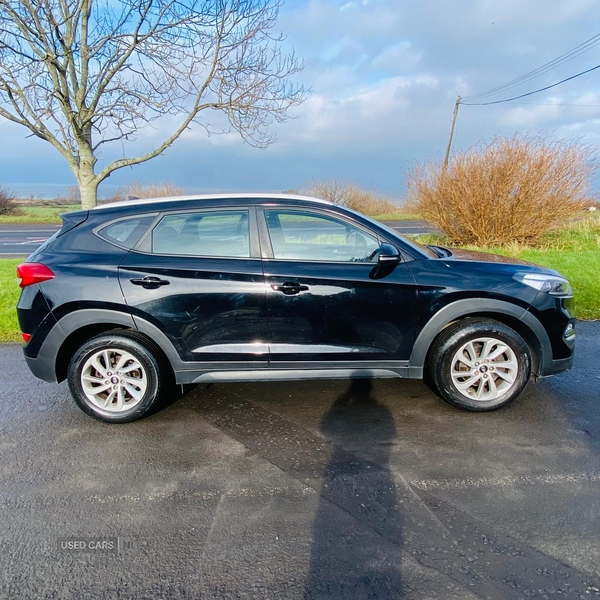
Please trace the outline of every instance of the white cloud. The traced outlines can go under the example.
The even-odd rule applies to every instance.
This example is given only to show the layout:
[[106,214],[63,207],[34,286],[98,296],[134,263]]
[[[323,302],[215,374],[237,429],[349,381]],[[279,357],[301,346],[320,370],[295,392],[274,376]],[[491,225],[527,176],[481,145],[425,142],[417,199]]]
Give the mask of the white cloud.
[[372,64],[375,69],[379,69],[393,73],[414,71],[419,66],[423,53],[414,49],[413,45],[410,41],[404,40],[386,47],[373,59]]
[[519,128],[530,128],[539,126],[542,123],[546,123],[556,120],[561,114],[563,109],[557,104],[548,104],[537,106],[517,106],[513,108],[509,108],[502,119],[503,124]]
[[342,148],[349,144],[359,146],[364,144],[366,139],[371,144],[391,144],[400,137],[406,139],[419,136],[422,120],[426,119],[429,111],[417,101],[419,97],[427,96],[433,90],[439,89],[440,82],[437,78],[427,75],[419,75],[410,77],[396,76],[379,81],[372,85],[357,89],[341,98],[337,98],[324,94],[315,94],[301,107],[299,119],[285,125],[284,137],[279,145],[315,143],[321,146]]
[[[208,137],[202,127],[196,125],[157,162],[151,162],[147,172],[161,171],[167,163],[178,172],[191,162],[196,166],[188,177],[229,177],[222,187],[229,186],[232,172],[223,166],[224,157],[233,156],[236,177],[255,182],[258,163],[269,160],[264,170],[273,178],[277,176],[290,188],[320,172],[348,172],[359,180],[378,172],[377,186],[384,190],[402,184],[401,164],[442,153],[446,145],[456,96],[476,93],[498,86],[544,64],[596,34],[597,0],[396,0],[288,0],[276,29],[288,34],[287,44],[306,60],[306,67],[298,79],[313,90],[306,103],[295,111],[299,118],[274,127],[279,142],[263,154],[244,146],[237,133]],[[594,141],[600,138],[600,105],[600,80],[590,74],[543,94],[523,99],[524,105],[506,104],[485,107],[462,106],[459,114],[456,147],[467,147],[487,136],[536,128],[564,136],[583,135]],[[591,51],[526,84],[487,99],[500,99],[550,84],[594,64],[595,56]],[[24,141],[25,131],[0,121],[0,158],[31,154],[35,140]],[[176,120],[170,117],[145,130],[135,144],[135,150],[161,142]],[[207,114],[215,128],[225,122],[215,112]],[[256,157],[246,172],[240,165]],[[0,165],[0,181],[10,173]],[[272,189],[267,181],[260,187]],[[110,158],[106,150],[102,160]]]

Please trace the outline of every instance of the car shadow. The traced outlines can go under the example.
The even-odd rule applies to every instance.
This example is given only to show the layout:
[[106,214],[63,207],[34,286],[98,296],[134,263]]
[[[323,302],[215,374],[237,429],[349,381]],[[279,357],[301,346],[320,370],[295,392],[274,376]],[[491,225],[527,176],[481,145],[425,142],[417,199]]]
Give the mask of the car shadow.
[[[161,398],[151,410],[148,416],[162,412],[187,397],[199,387],[199,384],[177,384],[172,381],[168,381],[166,385],[166,389],[163,393]],[[203,389],[208,389],[210,384],[203,386]]]
[[[349,388],[334,402],[320,423],[320,432],[334,447],[323,475],[323,483],[314,522],[310,562],[304,593],[304,598],[398,598],[403,595],[400,567],[400,551],[402,544],[402,518],[394,491],[394,484],[389,468],[389,450],[396,436],[396,430],[391,412],[374,397],[372,379],[357,379],[351,381]],[[377,463],[362,459],[339,446],[342,438],[355,438],[369,446],[377,446]]]

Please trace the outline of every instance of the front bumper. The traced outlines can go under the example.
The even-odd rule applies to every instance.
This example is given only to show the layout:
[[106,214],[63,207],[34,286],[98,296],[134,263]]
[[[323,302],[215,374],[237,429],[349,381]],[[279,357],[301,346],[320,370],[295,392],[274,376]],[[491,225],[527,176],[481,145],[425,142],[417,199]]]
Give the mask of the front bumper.
[[548,377],[562,372],[570,369],[573,365],[574,359],[574,355],[569,356],[571,357],[566,358],[553,360],[553,359],[545,361],[540,370],[537,376],[541,378],[544,377]]

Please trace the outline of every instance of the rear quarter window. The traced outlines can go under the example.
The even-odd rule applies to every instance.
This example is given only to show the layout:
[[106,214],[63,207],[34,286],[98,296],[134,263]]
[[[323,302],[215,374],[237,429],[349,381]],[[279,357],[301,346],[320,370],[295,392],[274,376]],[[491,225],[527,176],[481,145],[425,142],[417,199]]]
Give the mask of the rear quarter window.
[[150,215],[138,215],[134,217],[127,217],[111,223],[97,230],[97,235],[103,239],[115,245],[129,249],[135,246],[142,236],[153,222],[157,214]]

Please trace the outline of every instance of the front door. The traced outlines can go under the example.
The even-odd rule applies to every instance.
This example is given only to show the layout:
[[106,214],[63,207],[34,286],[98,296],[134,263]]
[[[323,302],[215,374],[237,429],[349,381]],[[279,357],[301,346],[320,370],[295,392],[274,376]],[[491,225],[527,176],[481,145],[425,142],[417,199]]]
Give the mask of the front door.
[[323,211],[307,209],[266,208],[258,214],[262,230],[263,260],[268,299],[270,365],[277,368],[314,367],[346,368],[375,361],[392,361],[399,364],[408,360],[414,340],[416,309],[416,290],[413,278],[406,264],[401,263],[383,272],[377,265],[377,253],[380,243],[376,235],[356,224]]
[[120,264],[119,276],[124,295],[134,317],[144,318],[158,327],[170,338],[183,360],[200,362],[223,361],[233,364],[237,362],[252,362],[254,367],[266,367],[268,363],[267,328],[267,297],[256,235],[254,208],[200,210],[165,214],[137,250],[131,251]]

